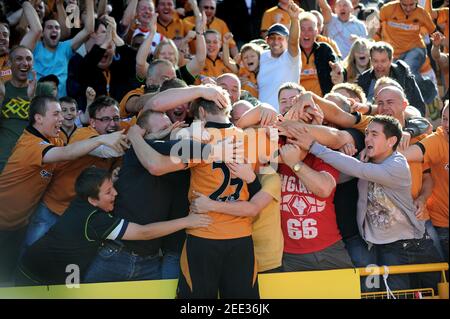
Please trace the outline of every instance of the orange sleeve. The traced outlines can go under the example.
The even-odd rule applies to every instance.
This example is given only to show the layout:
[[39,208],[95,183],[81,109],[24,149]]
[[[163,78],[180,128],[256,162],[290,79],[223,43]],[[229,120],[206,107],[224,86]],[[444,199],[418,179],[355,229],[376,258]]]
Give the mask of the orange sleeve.
[[432,34],[436,29],[436,26],[433,21],[429,13],[425,11],[424,12],[424,22],[423,20],[426,29],[428,32],[428,34]]
[[119,104],[119,106],[120,116],[123,118],[129,117],[133,115],[126,110],[126,105],[130,98],[136,96],[138,97],[144,94],[144,86],[141,86],[140,88],[133,90],[127,93],[122,99]]
[[354,125],[353,128],[357,129],[358,130],[362,133],[365,134],[365,131],[369,124],[372,119],[372,116],[368,116],[362,115],[361,120],[359,123]]
[[260,30],[263,31],[267,31],[270,26],[270,14],[269,12],[265,12],[262,19],[261,26]]

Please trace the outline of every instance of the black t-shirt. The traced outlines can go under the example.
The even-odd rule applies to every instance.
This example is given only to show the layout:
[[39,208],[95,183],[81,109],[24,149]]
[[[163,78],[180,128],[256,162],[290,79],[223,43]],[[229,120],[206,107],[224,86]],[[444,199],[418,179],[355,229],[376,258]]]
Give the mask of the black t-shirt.
[[[345,239],[353,236],[359,234],[356,217],[357,213],[358,191],[357,182],[358,184],[358,178],[353,178],[348,181],[343,183],[337,184],[334,199],[335,210],[337,223],[342,237]],[[357,130],[352,128],[344,130],[351,134],[355,142],[355,146],[359,153],[365,146],[363,134]]]
[[40,239],[31,246],[27,250],[22,258],[20,268],[32,279],[44,284],[63,284],[69,274],[66,271],[66,267],[72,264],[78,266],[80,271],[80,279],[82,280],[89,265],[95,257],[102,241],[107,238],[114,239],[121,239],[128,225],[126,221],[100,210],[79,198],[76,198],[54,226]]
[[[166,174],[162,176],[155,176],[151,174],[142,166],[133,149],[131,147],[125,154],[123,158],[123,163],[120,171],[118,180],[115,185],[118,195],[115,202],[114,214],[129,221],[143,225],[185,216],[187,212],[186,209],[187,204],[183,204],[184,198],[187,200],[187,193],[184,186],[185,182],[177,184],[172,176],[179,173]],[[128,248],[141,255],[152,255],[158,253],[162,245],[162,238],[155,238],[155,239],[143,241],[123,241],[123,244]],[[172,210],[179,207],[180,204],[182,209],[173,214]],[[149,145],[165,142],[146,141]],[[179,201],[179,203],[174,204],[174,201]]]
[[[170,220],[184,217],[188,215],[189,211],[189,206],[188,193],[190,185],[190,170],[184,170],[168,174],[168,177],[172,186],[171,199],[171,206],[169,216]],[[181,253],[186,236],[185,230],[181,230],[163,238],[163,248],[164,252],[174,252]]]
[[182,80],[188,85],[194,85],[195,83],[196,77],[194,76],[188,71],[187,66],[188,65],[185,65],[176,70],[176,72],[177,78]]

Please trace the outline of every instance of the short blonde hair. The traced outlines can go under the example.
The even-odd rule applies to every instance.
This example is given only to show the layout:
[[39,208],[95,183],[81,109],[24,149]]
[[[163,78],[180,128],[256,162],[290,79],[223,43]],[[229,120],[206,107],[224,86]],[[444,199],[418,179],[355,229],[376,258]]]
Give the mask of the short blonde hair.
[[306,12],[302,12],[299,16],[299,21],[300,25],[303,21],[311,21],[316,24],[316,29],[318,26],[318,22],[317,18],[313,13],[304,11]]
[[179,56],[179,51],[173,40],[165,38],[161,41],[160,42],[155,49],[154,54],[154,58],[159,59],[160,57],[159,58],[162,49],[165,45],[169,45],[170,46],[174,49],[175,53],[176,61],[176,65],[173,66],[176,68],[178,68]]

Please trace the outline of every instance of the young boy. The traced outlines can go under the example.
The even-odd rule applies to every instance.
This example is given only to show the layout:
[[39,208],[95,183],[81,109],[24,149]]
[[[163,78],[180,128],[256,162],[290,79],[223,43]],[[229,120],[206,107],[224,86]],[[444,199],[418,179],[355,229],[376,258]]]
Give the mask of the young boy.
[[106,170],[90,167],[83,171],[77,179],[75,185],[77,196],[63,215],[47,234],[30,246],[22,258],[19,267],[16,281],[17,285],[58,284],[64,284],[68,275],[65,270],[69,265],[78,267],[81,281],[89,265],[96,255],[99,248],[104,240],[147,240],[166,235],[184,228],[195,227],[207,227],[212,219],[206,215],[192,214],[175,220],[144,225],[135,224],[109,214],[114,208],[114,203],[117,193],[114,188],[110,173]]

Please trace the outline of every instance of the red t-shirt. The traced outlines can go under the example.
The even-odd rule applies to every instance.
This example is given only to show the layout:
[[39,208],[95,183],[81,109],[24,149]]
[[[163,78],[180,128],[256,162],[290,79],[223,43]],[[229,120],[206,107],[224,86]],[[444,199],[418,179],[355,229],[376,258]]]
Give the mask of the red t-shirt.
[[[322,250],[340,240],[341,236],[336,221],[335,208],[333,203],[335,188],[332,192],[329,197],[325,198],[318,197],[306,189],[294,172],[286,164],[280,164],[278,170],[281,180],[281,220],[284,239],[284,252],[294,254],[303,254],[315,252]],[[330,173],[337,182],[340,173],[334,168],[313,155],[309,153],[303,162],[315,171],[324,171]]]

